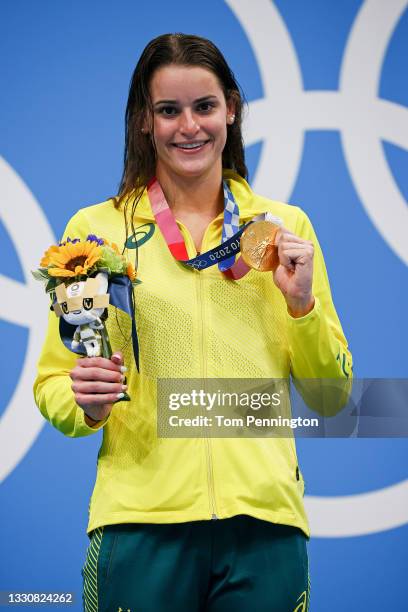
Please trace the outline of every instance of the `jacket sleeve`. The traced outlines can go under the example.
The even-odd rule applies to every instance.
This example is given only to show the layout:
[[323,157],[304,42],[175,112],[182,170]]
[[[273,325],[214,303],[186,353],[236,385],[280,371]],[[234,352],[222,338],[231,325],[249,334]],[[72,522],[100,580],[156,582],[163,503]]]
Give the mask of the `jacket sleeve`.
[[[306,401],[310,406],[310,402],[306,396],[314,395],[313,407],[328,416],[336,413],[347,401],[351,390],[352,370],[352,357],[333,303],[326,269],[322,252],[313,228],[306,214],[300,210],[295,232],[299,236],[314,243],[313,292],[315,299],[314,309],[303,317],[295,318],[287,313],[288,336],[291,365],[291,372],[297,387]],[[321,401],[316,401],[319,396]]]
[[[34,385],[34,395],[36,403],[44,417],[57,429],[67,436],[72,437],[86,436],[96,432],[104,426],[109,416],[96,426],[91,428],[85,421],[84,411],[76,404],[71,386],[72,381],[69,375],[77,360],[77,356],[66,348],[60,339],[59,330],[59,320],[54,313],[50,311],[47,333],[38,364],[37,376]],[[69,222],[63,236],[83,238],[89,234],[89,227],[84,217],[79,211]]]

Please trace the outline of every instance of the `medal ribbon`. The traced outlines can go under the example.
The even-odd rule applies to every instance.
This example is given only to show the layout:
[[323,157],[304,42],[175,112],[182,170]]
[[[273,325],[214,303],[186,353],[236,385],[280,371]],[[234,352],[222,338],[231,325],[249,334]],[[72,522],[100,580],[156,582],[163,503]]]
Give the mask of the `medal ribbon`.
[[244,230],[255,221],[269,221],[281,224],[282,220],[268,212],[258,215],[239,228],[239,209],[231,190],[228,185],[227,181],[223,181],[224,197],[224,220],[222,228],[222,240],[221,244],[189,260],[183,236],[170,209],[165,196],[158,180],[154,177],[147,186],[147,192],[156,222],[174,258],[181,263],[197,270],[203,270],[218,263],[218,269],[231,279],[238,280],[247,274],[251,269],[240,256],[236,261],[235,257],[240,251],[240,239]]
[[236,280],[243,277],[250,269],[240,256],[236,262],[234,257],[240,252],[240,237],[248,225],[255,221],[265,219],[265,214],[259,215],[246,224],[239,228],[239,209],[234,197],[226,181],[223,181],[224,201],[224,217],[222,233],[222,244],[189,260],[189,258],[183,237],[167,202],[164,194],[158,181],[155,177],[147,186],[147,191],[154,217],[171,253],[180,263],[199,270],[218,264],[220,271],[230,278]]

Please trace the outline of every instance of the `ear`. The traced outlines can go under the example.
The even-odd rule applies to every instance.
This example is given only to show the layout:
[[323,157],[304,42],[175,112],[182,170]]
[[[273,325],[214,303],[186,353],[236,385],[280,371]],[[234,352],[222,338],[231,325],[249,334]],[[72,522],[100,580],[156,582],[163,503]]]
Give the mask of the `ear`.
[[98,281],[98,289],[97,293],[100,295],[107,293],[108,287],[108,276],[107,274],[103,272],[99,272],[95,277]]
[[232,125],[233,124],[235,120],[236,108],[236,103],[233,97],[229,97],[231,98],[227,101],[227,118],[226,120],[228,125]]
[[149,112],[147,109],[144,114],[144,118],[143,118],[141,130],[142,134],[147,135],[151,134],[152,128],[152,120],[150,116],[149,118]]

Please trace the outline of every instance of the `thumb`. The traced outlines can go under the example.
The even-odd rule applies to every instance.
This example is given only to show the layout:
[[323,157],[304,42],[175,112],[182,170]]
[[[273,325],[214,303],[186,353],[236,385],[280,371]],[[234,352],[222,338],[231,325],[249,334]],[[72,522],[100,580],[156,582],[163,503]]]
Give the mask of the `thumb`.
[[116,351],[116,352],[112,354],[111,359],[112,362],[117,365],[123,365],[123,356],[121,352],[120,351]]

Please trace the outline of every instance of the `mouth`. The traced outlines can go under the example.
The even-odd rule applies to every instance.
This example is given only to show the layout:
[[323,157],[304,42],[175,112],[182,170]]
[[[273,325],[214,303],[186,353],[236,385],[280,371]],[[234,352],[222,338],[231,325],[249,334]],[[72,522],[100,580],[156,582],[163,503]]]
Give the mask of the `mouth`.
[[195,152],[203,149],[204,146],[210,142],[210,140],[203,140],[199,141],[190,142],[176,143],[172,143],[172,146],[180,150],[188,152]]

